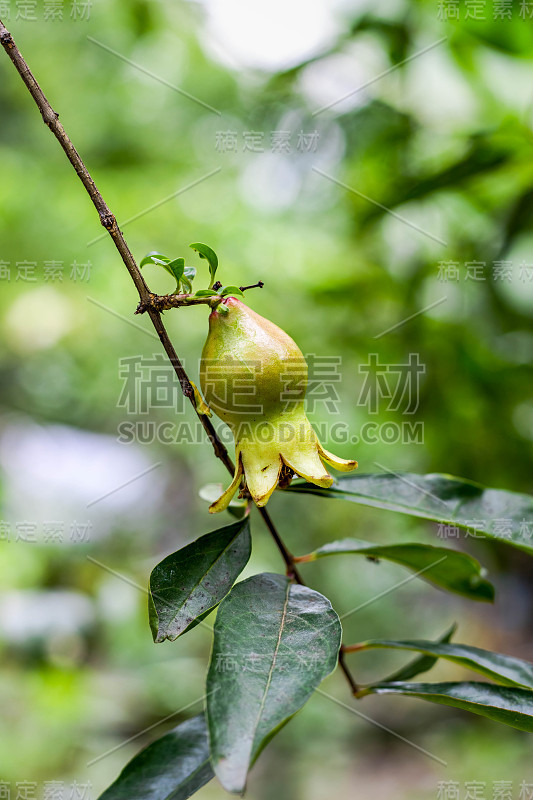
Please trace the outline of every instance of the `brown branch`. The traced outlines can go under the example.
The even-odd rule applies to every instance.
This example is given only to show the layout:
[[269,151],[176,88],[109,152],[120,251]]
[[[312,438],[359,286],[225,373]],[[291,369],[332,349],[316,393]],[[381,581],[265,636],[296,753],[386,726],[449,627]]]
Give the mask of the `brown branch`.
[[264,286],[264,282],[260,280],[256,283],[251,285],[239,287],[240,291],[244,292],[244,291],[255,288],[263,288]]
[[[82,160],[60,122],[57,114],[52,108],[15,43],[12,36],[0,20],[0,41],[32,96],[41,113],[43,120],[57,139],[84,186],[99,215],[101,223],[110,235],[139,293],[140,305],[145,304],[147,312],[179,380],[182,392],[189,400],[196,412],[196,407],[193,388],[163,324],[158,310],[151,305],[151,298],[156,296],[151,293],[119,228],[115,217],[109,209]],[[207,416],[198,414],[199,419],[214,449],[216,455],[233,475],[234,466],[226,448],[217,435],[216,430]],[[203,303],[209,298],[202,298]]]
[[198,305],[207,305],[213,308],[220,303],[222,298],[213,296],[198,296],[187,294],[179,294],[159,295],[149,292],[147,298],[141,299],[134,314],[142,314],[152,309],[159,312],[175,308]]
[[[140,300],[136,313],[147,312],[180,382],[181,390],[191,403],[213,447],[216,456],[223,462],[230,474],[234,474],[235,467],[225,446],[222,442],[209,418],[197,411],[193,388],[163,324],[160,311],[174,306],[168,298],[176,297],[176,305],[213,304],[214,297],[193,298],[189,295],[159,296],[151,293],[117,223],[116,219],[105,202],[86,167],[59,120],[59,116],[52,108],[8,30],[0,19],[0,41],[38,107],[44,122],[55,136],[84,186],[99,215],[101,223],[110,235],[129,273],[138,292]],[[292,556],[285,546],[266,509],[260,507],[259,511],[287,566],[287,574],[300,584],[304,583],[295,566]],[[339,664],[344,672],[354,695],[358,688],[344,662],[342,648],[339,655]],[[262,287],[261,280],[256,286]]]
[[358,697],[358,693],[360,689],[353,676],[350,670],[345,661],[343,649],[341,644],[341,648],[339,652],[338,660],[339,666],[343,672],[348,683],[350,687],[351,692],[353,696]]
[[[159,295],[148,292],[148,296],[140,301],[135,314],[143,314],[151,308],[159,312],[175,308],[197,305],[207,305],[214,308],[222,302],[222,297],[213,295],[209,296],[199,296],[182,293]],[[255,284],[248,286],[237,287],[242,291],[254,288],[263,288],[264,282],[260,281]],[[213,291],[222,288],[222,284],[218,281],[213,286]]]

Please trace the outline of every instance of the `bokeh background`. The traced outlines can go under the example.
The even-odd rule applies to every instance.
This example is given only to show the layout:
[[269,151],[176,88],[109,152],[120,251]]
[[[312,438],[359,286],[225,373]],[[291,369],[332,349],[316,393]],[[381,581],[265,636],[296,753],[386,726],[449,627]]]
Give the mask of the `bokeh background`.
[[[202,240],[218,252],[223,283],[266,283],[247,296],[254,309],[287,329],[303,350],[336,365],[326,391],[309,412],[332,451],[358,458],[361,471],[449,472],[495,487],[533,491],[533,89],[533,4],[492,0],[425,1],[401,0],[277,0],[267,3],[95,0],[91,3],[6,0],[0,12],[112,209],[137,259],[154,249],[198,266],[197,289],[207,285],[206,269],[187,245]],[[150,571],[161,558],[216,526],[198,492],[203,484],[228,480],[180,397],[146,317],[133,317],[138,297],[82,186],[4,53],[0,58],[1,492],[0,563],[0,779],[13,798],[96,798],[141,746],[200,709],[211,634],[201,625],[177,642],[154,646],[148,626],[145,589]],[[447,767],[348,709],[316,695],[263,753],[249,780],[249,799],[519,797],[521,783],[533,783],[531,736],[487,721],[411,699],[368,698],[356,709],[446,762]],[[494,607],[481,607],[414,580],[345,619],[346,639],[436,637],[457,620],[456,639],[532,659],[532,567],[527,555],[465,536],[444,543],[436,525],[362,507],[276,493],[268,506],[291,550],[302,554],[329,540],[350,536],[381,542],[416,540],[464,548],[485,563],[498,589]],[[401,568],[348,557],[305,566],[305,577],[344,613],[405,579]],[[194,380],[208,321],[205,307],[166,313],[168,331]],[[425,367],[409,405],[387,399],[386,382],[412,355]],[[244,575],[283,569],[261,520],[255,520],[253,557]],[[357,677],[370,682],[409,657],[379,651],[349,658]],[[163,293],[174,288],[166,272],[144,268],[151,289]],[[323,684],[326,691],[353,707],[340,673]],[[471,678],[455,667],[439,665],[429,678]],[[369,371],[375,406],[362,390],[371,356],[380,367]],[[214,781],[197,795],[207,800],[226,796]],[[359,442],[340,441],[332,426],[340,421]],[[423,434],[413,441],[404,425],[415,422]],[[359,435],[368,421],[376,423],[370,436]],[[161,441],[160,424],[175,441]]]

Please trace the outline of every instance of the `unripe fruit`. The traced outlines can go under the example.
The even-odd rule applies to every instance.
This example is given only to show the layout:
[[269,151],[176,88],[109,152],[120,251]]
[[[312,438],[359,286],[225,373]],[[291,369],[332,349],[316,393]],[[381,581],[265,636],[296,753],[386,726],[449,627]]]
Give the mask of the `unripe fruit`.
[[318,486],[329,487],[334,480],[324,467],[323,461],[345,472],[357,468],[357,462],[340,459],[323,449],[306,416],[304,402],[307,385],[307,365],[301,352],[293,340],[276,325],[257,314],[235,297],[226,297],[210,315],[208,336],[203,349],[200,370],[201,388],[210,407],[231,429],[235,439],[236,455],[236,471],[231,485],[210,508],[211,512],[222,511],[228,506],[243,477],[253,499],[258,506],[265,505],[282,476],[286,484],[293,472]]

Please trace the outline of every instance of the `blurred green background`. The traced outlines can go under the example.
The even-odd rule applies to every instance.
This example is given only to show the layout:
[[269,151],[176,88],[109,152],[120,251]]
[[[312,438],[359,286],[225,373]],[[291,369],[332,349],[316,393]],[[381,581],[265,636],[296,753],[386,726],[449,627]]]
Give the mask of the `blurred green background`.
[[[167,3],[141,0],[84,3],[7,0],[1,14],[119,222],[137,259],[154,249],[198,266],[197,289],[207,285],[207,269],[186,245],[203,240],[218,252],[223,283],[266,283],[246,301],[293,336],[303,350],[337,365],[326,392],[309,411],[327,448],[360,461],[360,471],[448,472],[500,488],[533,491],[533,90],[532,3],[326,0],[239,4],[236,0]],[[146,317],[133,317],[138,297],[81,184],[3,52],[0,67],[1,470],[0,583],[0,779],[15,797],[95,798],[142,746],[200,708],[211,635],[202,625],[174,644],[153,645],[148,625],[145,589],[150,571],[162,557],[217,526],[197,492],[204,483],[228,481],[208,444],[196,436],[193,416],[180,397]],[[316,695],[263,753],[249,780],[249,799],[518,797],[522,782],[533,784],[529,735],[413,699],[368,698],[355,709],[446,762],[447,767],[350,710]],[[464,548],[486,564],[498,589],[495,607],[479,607],[413,580],[345,619],[346,642],[373,637],[434,638],[458,620],[457,640],[532,659],[533,570],[527,555],[468,537],[443,542],[438,526],[356,506],[276,493],[268,506],[291,550],[301,554],[326,541],[350,535],[379,542],[418,540]],[[346,558],[305,566],[305,576],[343,614],[406,578],[400,567]],[[208,321],[202,307],[168,312],[164,322],[194,381]],[[254,555],[244,575],[283,567],[260,519],[254,520]],[[380,651],[349,657],[358,678],[369,681],[409,658]],[[393,402],[385,389],[405,367],[413,353],[425,369],[409,401]],[[174,289],[166,272],[144,268],[151,289],[163,293]],[[338,672],[322,688],[354,707]],[[438,665],[431,678],[472,678],[457,667]],[[381,368],[369,372],[375,407],[365,394],[365,370],[372,357]],[[331,426],[340,421],[359,442],[339,441]],[[226,796],[214,781],[197,795],[205,800]],[[159,424],[171,423],[178,442],[159,441]],[[414,442],[405,426],[415,423],[423,433]],[[118,441],[125,422],[136,441]],[[360,435],[370,420],[373,435]]]

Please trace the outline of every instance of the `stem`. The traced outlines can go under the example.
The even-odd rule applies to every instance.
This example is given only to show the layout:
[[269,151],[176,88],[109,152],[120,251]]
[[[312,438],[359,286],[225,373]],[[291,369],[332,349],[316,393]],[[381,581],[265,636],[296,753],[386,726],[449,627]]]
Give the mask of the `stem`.
[[308,563],[313,561],[316,560],[316,556],[312,553],[306,555],[295,557],[294,558],[294,562],[297,563]]
[[[175,294],[159,295],[148,292],[148,297],[140,300],[135,314],[143,314],[151,308],[159,312],[173,308],[197,305],[207,305],[214,309],[224,300],[219,296],[197,296],[190,294]],[[241,291],[257,287],[262,288],[265,284],[260,280],[258,283],[249,286],[239,287]],[[218,282],[211,287],[216,290],[222,287],[222,283]]]
[[[306,585],[299,572],[295,564],[294,558],[285,545],[278,533],[273,523],[269,514],[263,506],[258,509],[280,551],[287,568],[287,576],[293,579],[300,585],[304,586]],[[360,689],[347,665],[344,656],[345,648],[341,645],[338,658],[339,666],[343,672],[350,686],[352,695],[356,696]]]
[[260,280],[256,283],[252,285],[244,286],[239,287],[241,291],[245,291],[254,288],[263,288],[264,286],[264,282]]
[[[177,298],[176,305],[211,304],[216,298],[193,298],[189,295],[158,296],[151,293],[117,223],[116,219],[105,202],[86,167],[59,120],[59,116],[52,108],[9,32],[0,19],[0,42],[32,96],[42,116],[44,122],[55,136],[84,186],[99,215],[101,223],[110,235],[129,273],[141,299],[136,313],[147,312],[180,382],[182,392],[188,398],[212,445],[216,456],[221,460],[230,474],[234,474],[235,466],[209,418],[197,411],[193,387],[162,322],[160,310],[174,306],[167,303],[169,297]],[[279,549],[287,567],[287,572],[298,584],[305,585],[294,564],[293,558],[285,546],[267,511],[260,507],[260,513]],[[358,687],[345,664],[342,649],[339,654],[339,664],[349,683],[353,694],[357,693]],[[163,304],[160,309],[156,306],[160,299]],[[262,287],[261,280],[256,286]]]
[[282,556],[287,568],[286,572],[287,576],[294,580],[301,585],[305,585],[305,584],[295,565],[293,557],[285,545],[276,529],[268,511],[263,507],[258,507],[258,510],[274,540]]
[[190,294],[178,294],[160,295],[149,293],[147,299],[141,299],[136,310],[135,314],[142,314],[152,309],[159,312],[173,308],[198,305],[207,305],[213,308],[220,303],[222,298],[213,296],[202,296],[198,297]]
[[[115,217],[109,209],[82,160],[58,119],[58,115],[51,106],[16,45],[12,36],[0,20],[0,41],[32,96],[41,113],[43,120],[57,139],[84,186],[99,215],[101,223],[110,235],[139,293],[140,304],[147,312],[180,382],[181,390],[196,411],[194,390],[162,322],[160,312],[152,304],[152,298],[157,297],[151,293],[119,228]],[[226,448],[220,440],[208,417],[198,414],[199,419],[213,447],[215,454],[233,475],[234,466]],[[213,298],[198,298],[204,302]]]
[[338,660],[339,666],[343,672],[347,681],[348,681],[351,691],[352,695],[358,698],[360,689],[353,676],[345,661],[344,657],[344,653],[341,644],[341,648],[339,652]]
[[343,652],[348,653],[359,652],[367,649],[371,649],[371,645],[367,643],[364,642],[351,645],[343,645]]

